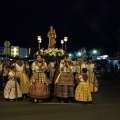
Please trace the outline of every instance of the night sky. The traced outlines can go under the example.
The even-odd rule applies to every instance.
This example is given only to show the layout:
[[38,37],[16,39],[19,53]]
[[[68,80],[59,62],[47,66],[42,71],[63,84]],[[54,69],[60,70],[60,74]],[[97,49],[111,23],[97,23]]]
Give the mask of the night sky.
[[67,51],[76,51],[80,49],[81,47],[85,47],[88,50],[92,48],[104,48],[106,53],[110,53],[117,50],[118,45],[117,44],[116,39],[118,32],[118,28],[120,28],[120,7],[119,0],[63,0],[9,0],[0,0],[0,47],[4,46],[4,41],[9,40],[11,44],[11,46],[30,47],[36,52],[38,49],[38,45],[37,36],[40,35],[42,36],[42,40],[41,47],[47,48],[48,46],[48,41],[47,34],[51,25],[54,25],[53,26],[56,31],[57,35],[56,41],[57,41],[56,47],[60,49],[61,45],[60,40],[64,38],[64,36],[68,36],[67,49]]

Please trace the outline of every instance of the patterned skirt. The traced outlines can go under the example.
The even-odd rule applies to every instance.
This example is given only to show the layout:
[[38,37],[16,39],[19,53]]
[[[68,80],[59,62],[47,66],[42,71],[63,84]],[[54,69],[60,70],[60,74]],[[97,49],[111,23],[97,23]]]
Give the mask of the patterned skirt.
[[80,82],[77,87],[75,91],[75,100],[84,102],[91,101],[92,101],[92,98],[90,90],[89,83],[87,82]]
[[67,73],[63,72],[63,74],[62,72],[58,79],[58,82],[56,90],[56,96],[58,97],[65,98],[74,97],[74,83],[73,74],[71,73]]
[[28,96],[32,98],[41,98],[39,99],[45,98],[49,98],[50,94],[49,87],[46,83],[34,82],[33,82],[29,89]]

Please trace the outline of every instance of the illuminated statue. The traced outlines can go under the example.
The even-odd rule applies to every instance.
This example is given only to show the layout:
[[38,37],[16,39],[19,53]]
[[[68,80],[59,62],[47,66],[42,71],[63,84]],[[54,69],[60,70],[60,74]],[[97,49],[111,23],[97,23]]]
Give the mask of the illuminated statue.
[[53,28],[53,26],[50,26],[50,29],[47,35],[47,36],[49,39],[48,49],[49,48],[55,48],[56,42],[55,37],[56,39],[56,32]]

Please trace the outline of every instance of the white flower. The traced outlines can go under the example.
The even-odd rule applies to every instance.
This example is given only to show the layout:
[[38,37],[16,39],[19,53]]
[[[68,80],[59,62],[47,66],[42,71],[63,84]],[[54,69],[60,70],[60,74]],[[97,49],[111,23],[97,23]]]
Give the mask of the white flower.
[[[63,56],[65,53],[65,51],[61,49],[55,48],[49,48],[45,50],[44,49],[40,49],[41,56],[42,55],[55,56],[55,57],[58,56]],[[37,56],[39,52],[37,50],[36,54]]]
[[45,52],[47,55],[49,53],[48,49],[46,49]]
[[52,52],[51,53],[50,51],[49,56],[52,56]]
[[43,52],[43,49],[40,49],[40,52]]

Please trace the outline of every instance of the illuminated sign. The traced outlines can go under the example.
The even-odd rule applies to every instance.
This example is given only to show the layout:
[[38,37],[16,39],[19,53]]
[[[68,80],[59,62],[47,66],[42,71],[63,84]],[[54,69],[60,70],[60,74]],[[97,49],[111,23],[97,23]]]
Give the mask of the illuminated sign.
[[11,46],[11,57],[14,57],[19,56],[19,52],[20,50],[19,46]]

